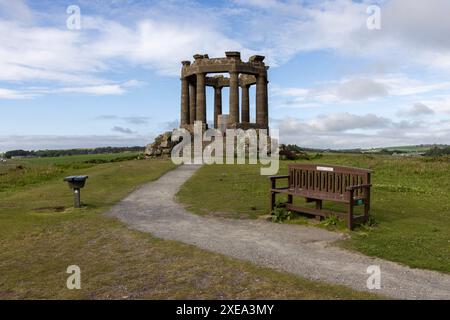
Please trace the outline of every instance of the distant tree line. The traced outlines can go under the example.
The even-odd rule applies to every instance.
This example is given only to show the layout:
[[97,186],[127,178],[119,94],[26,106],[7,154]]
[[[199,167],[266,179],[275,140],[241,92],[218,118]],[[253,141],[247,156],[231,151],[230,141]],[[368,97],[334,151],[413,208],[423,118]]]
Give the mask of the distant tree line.
[[293,152],[311,152],[322,153],[326,152],[339,153],[362,153],[362,149],[337,149],[339,150],[327,149],[313,148],[301,147],[295,144],[288,144],[283,146],[284,149]]
[[[333,153],[347,153],[358,154],[367,153],[367,151],[360,149],[362,148],[333,150],[334,149],[324,149],[310,148],[300,147],[294,144],[288,144],[286,145],[280,145],[280,150],[286,154],[287,158],[289,158],[291,153],[311,152],[322,153],[330,152]],[[450,145],[435,145],[431,146],[427,145],[420,145],[417,147],[425,147],[429,146],[431,148],[427,151],[423,151],[419,154],[423,154],[425,156],[435,157],[446,156],[450,155]],[[409,151],[405,150],[383,148],[376,151],[371,151],[368,153],[382,155],[407,154],[417,152],[413,150]]]
[[435,146],[431,148],[423,155],[433,157],[447,156],[450,155],[450,146],[442,147],[442,148]]
[[4,157],[8,159],[12,157],[51,157],[70,156],[75,155],[98,154],[123,153],[124,152],[143,152],[145,147],[137,146],[132,147],[103,147],[87,149],[77,149],[55,150],[35,150],[37,151],[14,150],[8,151],[4,153]]
[[405,154],[409,152],[402,150],[391,150],[383,148],[383,149],[380,150],[376,152],[374,152],[374,154],[387,155],[401,154]]

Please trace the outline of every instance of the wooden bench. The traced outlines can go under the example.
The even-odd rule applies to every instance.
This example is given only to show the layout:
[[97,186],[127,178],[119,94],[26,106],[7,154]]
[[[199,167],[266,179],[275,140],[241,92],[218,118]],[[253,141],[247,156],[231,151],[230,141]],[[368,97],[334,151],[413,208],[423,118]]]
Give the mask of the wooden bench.
[[[285,194],[289,197],[284,205],[288,210],[314,215],[319,218],[334,215],[346,219],[348,228],[352,231],[354,223],[362,223],[368,220],[370,212],[370,202],[371,170],[357,168],[325,165],[301,164],[293,164],[288,166],[289,174],[284,176],[270,176],[270,207],[272,212],[275,206],[276,194]],[[322,200],[344,203],[348,206],[346,213],[322,209]],[[315,208],[301,207],[293,204],[293,196],[297,196],[306,198],[307,202],[315,202]],[[364,214],[359,216],[354,216],[354,207],[357,205],[364,205]],[[287,179],[287,186],[283,187],[277,187],[276,181],[280,179]]]

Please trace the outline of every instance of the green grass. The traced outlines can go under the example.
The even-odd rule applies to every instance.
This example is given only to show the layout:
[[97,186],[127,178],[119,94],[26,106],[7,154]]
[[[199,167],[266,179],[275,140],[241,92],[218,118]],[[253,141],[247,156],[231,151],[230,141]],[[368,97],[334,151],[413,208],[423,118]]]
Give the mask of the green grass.
[[79,155],[63,157],[28,158],[9,160],[5,163],[0,163],[0,191],[13,190],[21,187],[43,182],[62,175],[65,171],[72,170],[87,169],[98,163],[118,162],[138,158],[141,154],[133,152],[123,152],[125,153],[89,155]]
[[16,159],[10,160],[6,163],[18,164],[41,165],[65,165],[70,164],[81,163],[92,160],[102,160],[109,161],[117,159],[133,157],[136,157],[141,153],[137,152],[125,152],[121,153],[101,154],[93,154],[79,155],[56,157],[43,157],[39,158],[37,157]]
[[[56,159],[65,166],[58,166],[48,160],[21,160],[21,165],[32,170],[21,173],[20,177],[9,171],[2,177],[11,181],[17,178],[23,182],[6,187],[0,193],[0,299],[117,299],[132,298],[177,299],[197,298],[206,299],[254,299],[258,298],[293,299],[370,299],[379,297],[341,287],[310,281],[195,248],[178,242],[157,239],[150,235],[131,230],[115,219],[106,216],[102,213],[142,183],[156,179],[174,166],[170,161],[154,160],[126,161],[84,166],[85,157],[68,159]],[[84,207],[80,209],[72,209],[72,194],[61,178],[70,174],[88,174],[89,178],[81,196]],[[66,268],[73,263],[81,268],[81,290],[67,290],[66,285]]]
[[[390,156],[327,154],[320,159],[309,162],[360,167],[373,169],[372,214],[378,225],[374,227],[361,226],[351,233],[351,239],[341,242],[342,246],[365,254],[403,263],[413,267],[450,272],[450,162],[416,158],[395,158]],[[207,214],[238,218],[255,218],[269,213],[268,178],[260,175],[258,166],[246,165],[213,165],[203,167],[183,186],[178,194],[180,201],[188,205],[191,211],[203,215]],[[315,223],[314,219],[300,217],[288,223]],[[288,161],[281,161],[279,174],[286,174]],[[324,207],[343,210],[343,206],[326,202]],[[343,231],[345,224],[341,222],[336,226],[331,225],[326,228]],[[318,226],[326,227],[324,222]]]

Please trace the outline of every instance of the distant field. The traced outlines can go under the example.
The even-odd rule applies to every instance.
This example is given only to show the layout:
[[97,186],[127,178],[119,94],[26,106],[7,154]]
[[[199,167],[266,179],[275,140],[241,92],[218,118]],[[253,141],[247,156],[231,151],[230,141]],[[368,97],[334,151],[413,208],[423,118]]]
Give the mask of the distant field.
[[91,167],[95,164],[126,160],[137,158],[140,154],[136,152],[126,152],[122,153],[89,155],[80,155],[60,157],[26,158],[7,160],[7,162],[0,163],[0,191],[10,190],[15,188],[42,182],[52,179],[62,174],[69,169],[82,169]]
[[[101,214],[142,183],[154,180],[175,166],[169,160],[133,160],[100,164],[92,163],[86,164],[85,160],[112,159],[120,155],[96,155],[56,158],[26,159],[14,161],[0,178],[0,238],[0,299],[134,299],[139,298],[162,299],[270,299],[373,299],[379,296],[354,291],[343,287],[311,281],[216,254],[174,241],[164,241],[143,233],[133,231],[116,220]],[[74,174],[88,174],[89,178],[81,196],[84,207],[80,209],[72,209],[72,194],[62,177]],[[68,290],[65,286],[67,277],[66,268],[74,264],[81,268],[81,290]]]
[[418,145],[416,146],[401,146],[389,147],[381,148],[366,150],[367,151],[378,152],[384,149],[384,150],[393,151],[415,152],[425,152],[429,150],[430,150],[431,146],[426,145],[422,146]]
[[28,164],[49,164],[53,165],[74,163],[78,163],[87,161],[95,159],[102,160],[110,160],[124,158],[132,157],[136,157],[141,153],[137,152],[122,152],[124,153],[100,154],[96,154],[76,155],[70,156],[56,157],[26,158],[9,160],[7,163]]
[[[326,154],[322,158],[309,161],[311,163],[319,163],[352,166],[373,169],[372,214],[378,224],[376,227],[360,227],[351,233],[351,239],[341,244],[347,248],[357,250],[366,254],[400,262],[412,266],[450,272],[450,161],[421,158],[400,158],[376,155]],[[178,195],[179,199],[189,207],[191,211],[203,215],[212,215],[236,218],[255,218],[269,213],[268,178],[260,175],[258,166],[250,165],[212,165],[202,167],[181,189]],[[299,217],[289,223],[314,223],[314,219]],[[281,161],[280,174],[286,174],[289,161]],[[343,206],[325,202],[325,207],[344,210]],[[343,222],[335,226],[326,227],[345,231]]]

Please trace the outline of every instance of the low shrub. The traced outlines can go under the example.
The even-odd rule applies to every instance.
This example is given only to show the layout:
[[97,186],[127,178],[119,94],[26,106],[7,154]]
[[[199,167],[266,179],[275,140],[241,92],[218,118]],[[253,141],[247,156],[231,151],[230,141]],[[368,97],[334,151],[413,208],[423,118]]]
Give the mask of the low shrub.
[[331,216],[326,217],[322,222],[323,225],[327,227],[331,226],[335,226],[339,223],[339,219],[338,217],[334,215],[329,215]]
[[275,222],[281,223],[286,220],[290,220],[292,217],[292,212],[283,207],[276,207],[272,212],[272,221]]

